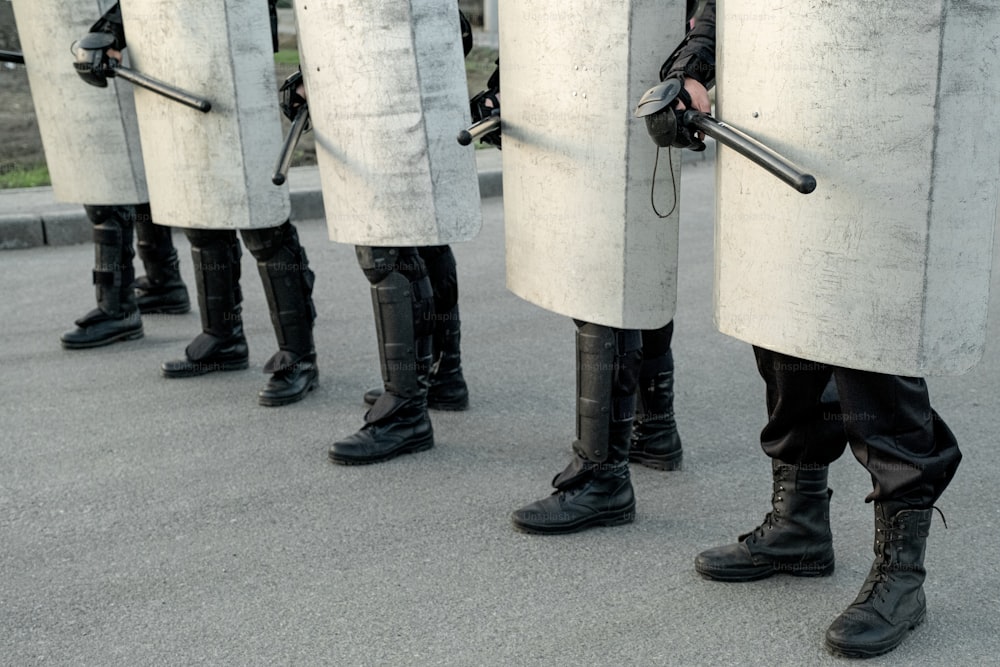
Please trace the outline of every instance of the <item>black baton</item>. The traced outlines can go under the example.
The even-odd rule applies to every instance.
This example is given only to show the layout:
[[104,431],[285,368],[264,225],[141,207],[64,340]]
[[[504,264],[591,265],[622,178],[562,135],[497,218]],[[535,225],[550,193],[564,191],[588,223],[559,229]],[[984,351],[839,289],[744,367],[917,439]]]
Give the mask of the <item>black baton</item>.
[[475,123],[458,133],[457,140],[460,145],[467,146],[475,140],[495,130],[500,128],[500,111],[497,109],[492,112],[490,116]]
[[695,110],[687,110],[682,117],[684,125],[699,130],[752,161],[801,193],[808,194],[815,190],[817,183],[813,175],[806,173],[793,163],[776,152],[739,130],[702,112]]
[[23,54],[15,51],[0,50],[0,62],[7,62],[11,63],[24,64]]
[[117,64],[113,69],[113,75],[127,80],[136,85],[144,88],[167,98],[205,113],[211,110],[212,106],[209,101],[195,96],[187,92],[123,66]]
[[310,115],[307,104],[303,104],[298,110],[288,133],[285,138],[274,173],[271,180],[274,185],[281,185],[285,183],[295,149],[308,123]]

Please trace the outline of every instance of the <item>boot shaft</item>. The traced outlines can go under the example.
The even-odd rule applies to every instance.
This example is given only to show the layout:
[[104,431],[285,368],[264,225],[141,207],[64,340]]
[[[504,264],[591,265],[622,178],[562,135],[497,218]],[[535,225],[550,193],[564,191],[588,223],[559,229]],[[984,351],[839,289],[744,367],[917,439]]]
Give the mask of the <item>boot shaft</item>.
[[874,593],[881,599],[886,599],[897,605],[900,597],[921,587],[926,577],[924,562],[926,544],[932,517],[932,509],[903,509],[893,503],[875,502],[875,529],[873,547],[875,558],[868,576],[855,603],[863,602]]

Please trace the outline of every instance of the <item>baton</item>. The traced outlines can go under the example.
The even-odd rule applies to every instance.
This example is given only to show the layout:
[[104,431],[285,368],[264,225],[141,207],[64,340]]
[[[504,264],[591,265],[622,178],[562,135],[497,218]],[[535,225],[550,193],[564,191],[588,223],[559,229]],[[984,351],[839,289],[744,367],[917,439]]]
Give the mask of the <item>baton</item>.
[[294,150],[300,139],[308,123],[310,116],[307,104],[303,104],[298,110],[288,133],[285,138],[277,164],[271,180],[274,185],[281,185],[285,183],[292,159]]
[[809,194],[815,190],[817,183],[814,176],[805,172],[786,158],[736,128],[705,113],[695,110],[686,110],[683,115],[683,124],[700,131],[739,153],[803,194]]
[[130,82],[167,98],[205,113],[212,109],[211,102],[180,89],[121,65],[111,65],[112,76],[122,77]]
[[11,63],[24,64],[23,54],[15,51],[0,50],[0,62],[7,62]]
[[500,109],[494,109],[489,117],[480,120],[458,133],[457,140],[460,145],[467,146],[475,140],[491,132],[500,128]]

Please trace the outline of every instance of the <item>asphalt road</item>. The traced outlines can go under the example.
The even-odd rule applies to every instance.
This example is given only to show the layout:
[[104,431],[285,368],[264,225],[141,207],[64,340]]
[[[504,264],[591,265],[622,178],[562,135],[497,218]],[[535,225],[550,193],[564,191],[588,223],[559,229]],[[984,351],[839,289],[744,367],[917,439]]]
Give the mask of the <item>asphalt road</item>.
[[[871,561],[872,510],[862,502],[871,482],[849,453],[831,468],[837,571],[825,579],[778,578],[746,585],[702,581],[692,569],[694,555],[757,525],[770,505],[769,465],[756,441],[765,416],[763,390],[749,346],[716,333],[712,324],[712,163],[685,166],[679,304],[676,320],[677,414],[685,449],[685,469],[668,473],[634,468],[639,513],[635,524],[560,537],[527,536],[510,529],[509,511],[549,493],[548,481],[565,464],[573,434],[573,324],[511,295],[504,287],[502,202],[484,199],[485,226],[476,241],[458,245],[465,368],[473,402],[468,413],[433,413],[437,447],[427,452],[368,467],[337,467],[325,458],[329,443],[361,426],[361,393],[379,380],[368,288],[349,247],[329,243],[321,221],[303,221],[298,228],[317,274],[319,389],[298,405],[262,408],[254,400],[275,342],[250,254],[244,256],[245,321],[251,349],[251,370],[179,381],[158,377],[158,363],[179,354],[199,329],[198,315],[146,317],[144,340],[88,351],[63,351],[57,336],[93,305],[90,245],[0,252],[0,457],[0,665],[844,665],[821,648],[825,628],[856,594]],[[929,618],[899,649],[869,665],[995,665],[1000,651],[1000,513],[996,501],[1000,329],[993,321],[984,362],[965,377],[931,379],[932,400],[961,440],[966,460],[940,503],[949,525],[935,519],[927,549]],[[186,280],[194,285],[186,242],[178,234]]]

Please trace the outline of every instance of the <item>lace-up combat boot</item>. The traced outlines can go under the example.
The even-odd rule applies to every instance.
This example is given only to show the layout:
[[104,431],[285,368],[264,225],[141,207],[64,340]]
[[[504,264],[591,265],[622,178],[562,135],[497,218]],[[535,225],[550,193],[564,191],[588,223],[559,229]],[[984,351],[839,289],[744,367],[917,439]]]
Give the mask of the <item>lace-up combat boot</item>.
[[875,502],[875,515],[874,562],[856,600],[835,620],[826,633],[826,648],[835,655],[852,658],[867,658],[883,654],[897,647],[909,632],[925,619],[926,601],[922,586],[926,573],[923,563],[927,538],[931,521],[932,509],[907,509],[895,503]]
[[804,466],[789,465],[772,459],[773,482],[772,511],[767,514],[763,523],[750,532],[740,536],[737,543],[713,548],[700,553],[695,559],[695,567],[698,573],[708,579],[733,582],[751,581],[766,578],[776,574],[788,574],[796,576],[830,576],[834,570],[834,556],[829,518],[829,507],[832,491],[827,488],[828,467],[824,465]]

